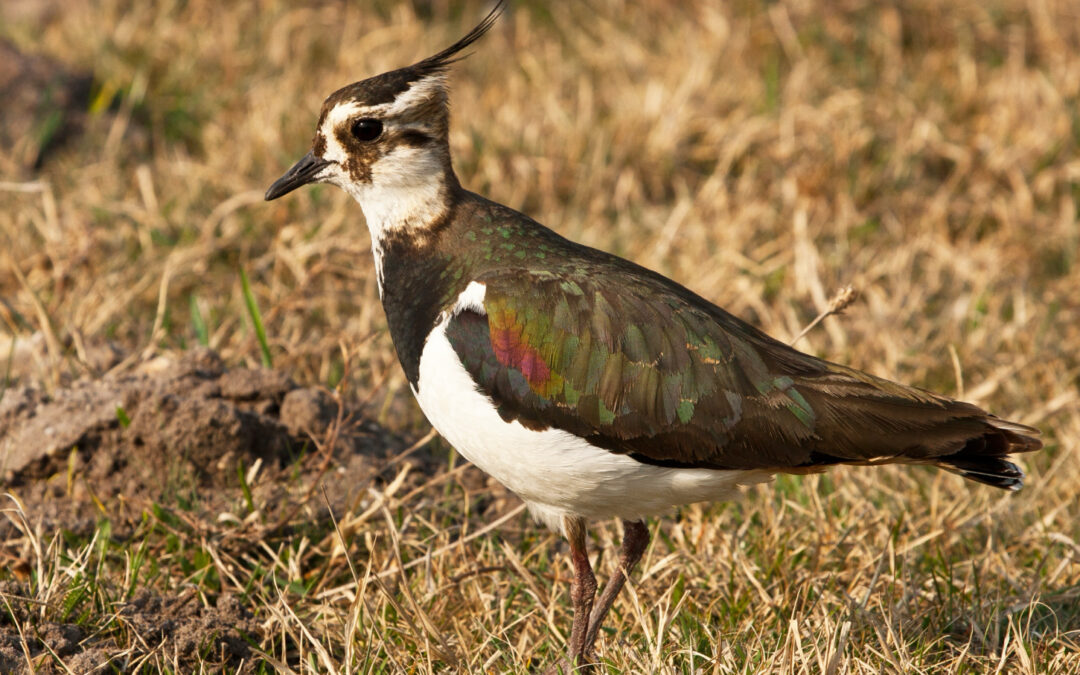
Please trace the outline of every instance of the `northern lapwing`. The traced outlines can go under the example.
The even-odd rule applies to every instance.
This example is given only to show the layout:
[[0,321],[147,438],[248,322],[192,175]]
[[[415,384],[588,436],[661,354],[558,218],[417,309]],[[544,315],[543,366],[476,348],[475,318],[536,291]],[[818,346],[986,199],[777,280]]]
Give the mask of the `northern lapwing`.
[[[371,238],[378,287],[395,347],[413,393],[431,424],[464,456],[522,498],[536,518],[568,538],[575,575],[571,595],[575,612],[568,646],[571,664],[588,662],[602,621],[650,539],[643,519],[689,503],[729,499],[739,486],[768,480],[775,473],[814,473],[837,464],[928,463],[995,487],[1018,490],[1024,474],[1007,456],[1041,448],[1036,429],[998,418],[969,403],[887,380],[804,354],[772,338],[672,280],[613,255],[575,243],[521,213],[464,189],[453,171],[448,141],[448,68],[495,23],[502,3],[454,45],[413,65],[365,79],[334,92],[324,102],[310,151],[266,191],[269,201],[311,182],[340,186],[361,205]],[[587,520],[617,518],[625,522],[619,569],[596,600],[596,582],[586,551]]]

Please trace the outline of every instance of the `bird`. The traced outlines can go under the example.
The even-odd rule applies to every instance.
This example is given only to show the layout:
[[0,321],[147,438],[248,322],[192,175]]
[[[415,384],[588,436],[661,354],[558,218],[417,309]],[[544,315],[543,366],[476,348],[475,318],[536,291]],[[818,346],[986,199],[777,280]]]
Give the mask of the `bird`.
[[[269,187],[264,199],[275,200],[308,183],[336,184],[359,203],[370,235],[377,285],[391,337],[411,390],[430,423],[459,453],[525,501],[534,518],[567,538],[574,574],[569,595],[574,609],[566,656],[572,669],[594,663],[596,639],[605,617],[651,540],[645,520],[686,504],[732,499],[742,486],[765,482],[778,473],[812,474],[837,465],[930,464],[990,486],[1018,491],[1025,475],[1009,456],[1041,448],[1037,429],[994,416],[972,404],[888,380],[800,352],[729,313],[675,281],[625,259],[569,240],[522,213],[464,189],[453,168],[449,144],[449,72],[465,51],[492,28],[504,7],[500,1],[474,28],[451,46],[414,64],[358,81],[333,92],[322,105],[310,151]],[[618,568],[600,593],[586,548],[588,521],[620,519],[624,525]]]

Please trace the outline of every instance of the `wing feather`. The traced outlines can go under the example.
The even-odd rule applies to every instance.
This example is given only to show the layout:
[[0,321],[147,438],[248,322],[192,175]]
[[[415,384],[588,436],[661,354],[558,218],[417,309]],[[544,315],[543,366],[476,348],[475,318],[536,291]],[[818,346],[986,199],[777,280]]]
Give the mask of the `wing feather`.
[[803,354],[775,340],[659,275],[595,274],[581,268],[571,271],[529,274],[521,270],[490,273],[477,280],[485,285],[484,314],[468,309],[450,319],[447,338],[480,389],[493,400],[505,420],[517,420],[531,428],[560,428],[587,438],[596,445],[652,463],[706,468],[808,470],[825,464],[900,461],[950,464],[950,457],[963,455],[963,470],[948,466],[985,483],[970,466],[973,456],[1001,457],[1010,452],[1035,449],[1034,430],[998,420],[975,406],[885,380]]

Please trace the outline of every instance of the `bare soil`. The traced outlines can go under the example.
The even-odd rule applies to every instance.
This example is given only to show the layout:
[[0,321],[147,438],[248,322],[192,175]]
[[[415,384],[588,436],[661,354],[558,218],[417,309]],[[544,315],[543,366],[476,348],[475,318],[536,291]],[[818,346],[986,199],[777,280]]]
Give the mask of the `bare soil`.
[[[148,648],[165,648],[176,657],[176,662],[182,666],[196,663],[198,658],[234,668],[252,660],[251,644],[260,633],[259,625],[250,612],[235,596],[221,595],[213,607],[204,606],[195,593],[157,594],[143,589],[116,611],[119,619],[137,631]],[[110,638],[95,638],[77,624],[35,620],[33,613],[15,611],[14,615],[20,626],[32,626],[36,634],[20,635],[8,617],[0,625],[0,673],[28,672],[28,662],[33,663],[35,673],[63,672],[52,663],[51,652],[62,658],[75,673],[91,673],[108,663],[126,672],[126,660],[121,654],[127,650]],[[7,596],[24,596],[28,590],[17,583],[7,582],[0,589]]]
[[[0,452],[4,490],[19,499],[28,522],[45,542],[60,532],[66,537],[89,537],[107,517],[113,539],[133,537],[145,511],[156,505],[182,503],[175,513],[195,528],[233,512],[244,502],[244,485],[255,466],[261,479],[250,487],[251,503],[259,505],[262,532],[275,528],[287,536],[297,510],[307,507],[306,516],[324,520],[354,504],[405,443],[341,406],[326,389],[298,386],[285,375],[270,369],[229,369],[215,352],[201,348],[176,359],[161,356],[120,373],[84,379],[51,393],[29,386],[7,390],[0,401]],[[124,654],[143,654],[161,647],[182,667],[211,660],[231,669],[252,663],[251,646],[261,643],[261,627],[241,601],[228,593],[211,600],[183,587],[161,592],[142,588],[115,608],[117,620],[127,623],[145,644],[134,651],[108,637],[89,636],[79,624],[48,621],[24,608],[33,594],[27,582],[9,581],[0,590],[10,609],[0,612],[0,673],[54,668],[53,652],[77,672],[88,672],[106,663],[127,670]],[[0,521],[0,554],[21,578],[29,578],[31,562],[15,517]],[[236,537],[231,549],[243,546],[243,537]],[[424,463],[423,454],[411,460]]]

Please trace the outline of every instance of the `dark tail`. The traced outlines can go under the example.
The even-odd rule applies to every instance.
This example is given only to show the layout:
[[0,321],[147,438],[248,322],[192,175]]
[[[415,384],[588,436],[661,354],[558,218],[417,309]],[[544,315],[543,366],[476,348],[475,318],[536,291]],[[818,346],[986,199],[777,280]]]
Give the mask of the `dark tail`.
[[1042,443],[1037,437],[1040,431],[1027,426],[988,416],[985,421],[990,427],[984,435],[969,440],[961,450],[955,453],[935,458],[933,464],[971,480],[1004,489],[1015,491],[1022,489],[1024,474],[1019,467],[1008,460],[1008,454],[1034,451],[1042,448]]
[[800,383],[800,391],[819,416],[815,430],[821,447],[812,454],[812,465],[836,463],[861,464],[907,463],[933,465],[975,481],[1003,489],[1018,490],[1023,486],[1024,472],[1008,459],[1011,454],[1035,451],[1042,447],[1038,429],[999,418],[972,404],[888,381],[830,363],[832,371],[828,377],[807,378]]

